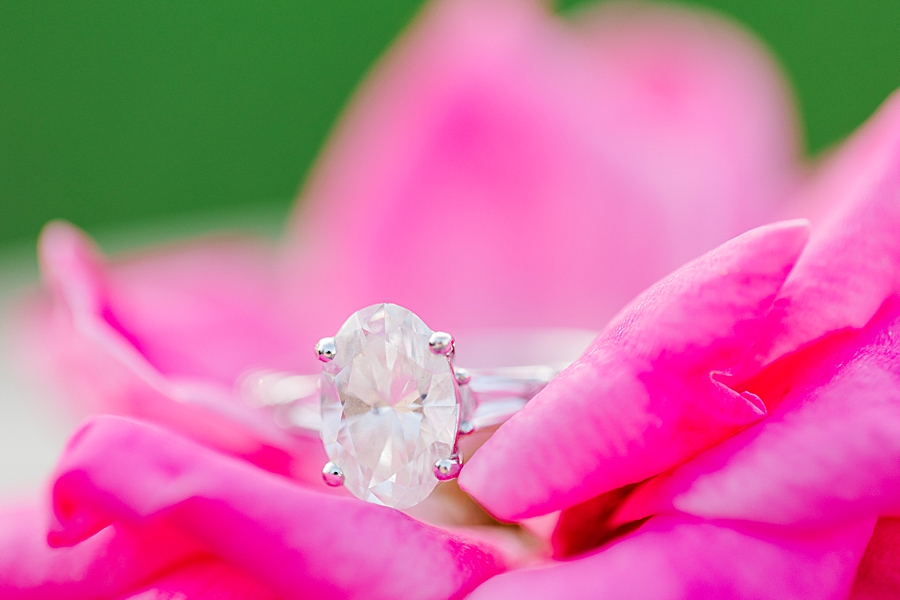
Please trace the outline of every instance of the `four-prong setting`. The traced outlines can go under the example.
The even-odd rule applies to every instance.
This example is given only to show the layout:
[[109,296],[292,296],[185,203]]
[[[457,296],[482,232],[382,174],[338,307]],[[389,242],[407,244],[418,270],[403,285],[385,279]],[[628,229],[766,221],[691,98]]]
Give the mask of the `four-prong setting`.
[[440,481],[449,481],[457,478],[461,470],[463,462],[461,457],[457,452],[448,457],[438,459],[434,465],[434,476]]
[[[554,357],[548,365],[543,351],[527,366],[483,366],[469,371],[455,365],[455,340],[449,333],[431,330],[415,313],[392,303],[374,304],[353,313],[332,337],[323,338],[316,346],[316,357],[322,362],[317,393],[310,376],[294,375],[282,379],[302,379],[302,392],[295,383],[278,392],[278,397],[290,392],[292,400],[278,402],[292,409],[290,427],[319,433],[328,459],[322,475],[328,485],[341,485],[358,499],[399,509],[409,508],[425,500],[440,482],[457,478],[463,465],[460,446],[466,436],[502,424],[545,387],[573,358],[560,362]],[[505,341],[526,347],[523,356],[530,356],[527,348],[566,348],[573,339],[586,344],[597,336],[592,332],[577,332],[577,336],[537,332],[523,337],[515,335]],[[316,394],[320,402],[319,418],[310,414]],[[488,350],[497,346],[488,338]]]
[[385,303],[366,307],[351,315],[333,338],[324,338],[316,347],[317,356],[323,363],[320,382],[321,416],[320,434],[329,460],[324,476],[329,485],[339,484],[360,499],[401,509],[411,507],[425,499],[439,482],[458,473],[458,467],[448,462],[440,478],[435,475],[435,466],[442,458],[456,455],[461,415],[460,387],[452,363],[455,339],[447,333],[431,331],[415,313],[396,305]]
[[335,487],[343,486],[344,480],[344,473],[334,462],[327,462],[322,471],[324,481],[328,486]]
[[335,339],[332,337],[326,337],[319,340],[315,347],[315,351],[318,359],[322,362],[329,362],[333,360],[336,354],[336,348]]
[[436,355],[450,356],[453,354],[455,347],[455,341],[452,335],[448,333],[440,331],[432,333],[428,341],[429,348],[432,353]]

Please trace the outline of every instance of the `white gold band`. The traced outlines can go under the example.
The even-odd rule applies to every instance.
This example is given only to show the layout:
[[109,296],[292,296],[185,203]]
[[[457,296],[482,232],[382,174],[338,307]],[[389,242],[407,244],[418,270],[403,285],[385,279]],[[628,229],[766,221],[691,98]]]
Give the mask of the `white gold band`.
[[[462,410],[460,433],[467,434],[501,424],[517,412],[561,371],[567,364],[475,369],[455,368],[460,391]],[[270,409],[277,425],[298,434],[318,436],[321,428],[319,375],[305,375],[274,371],[257,371],[246,375],[241,384],[241,397],[249,404]]]

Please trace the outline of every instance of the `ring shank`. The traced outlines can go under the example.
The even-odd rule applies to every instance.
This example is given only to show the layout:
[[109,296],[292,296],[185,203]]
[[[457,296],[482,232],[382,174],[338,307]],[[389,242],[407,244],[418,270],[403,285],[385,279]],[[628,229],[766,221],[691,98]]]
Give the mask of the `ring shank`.
[[[486,333],[457,338],[457,348],[466,348],[464,356],[458,353],[453,362],[461,356],[467,357],[466,365],[476,365],[465,369],[469,379],[459,386],[461,405],[461,427],[467,433],[502,424],[520,409],[584,351],[596,334],[582,330],[556,329],[541,329]],[[245,375],[239,387],[244,402],[271,410],[278,425],[294,432],[318,435],[321,423],[319,389],[319,375],[306,375],[276,371],[256,371]],[[496,366],[479,366],[492,363]]]

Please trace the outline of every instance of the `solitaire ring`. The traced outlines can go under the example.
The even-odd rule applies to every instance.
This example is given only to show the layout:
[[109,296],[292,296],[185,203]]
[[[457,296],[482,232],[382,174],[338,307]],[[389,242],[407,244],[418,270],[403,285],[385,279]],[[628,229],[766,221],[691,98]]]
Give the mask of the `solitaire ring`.
[[[456,340],[448,333],[430,330],[415,313],[394,304],[382,303],[364,308],[351,315],[334,336],[321,339],[314,349],[322,364],[321,375],[301,375],[278,372],[258,372],[245,379],[244,392],[255,404],[270,407],[278,424],[299,434],[320,434],[329,461],[322,470],[325,484],[343,486],[359,499],[400,509],[408,508],[425,500],[439,482],[456,478],[462,467],[459,438],[504,423],[581,353],[595,334],[577,330],[510,331],[481,346],[488,358],[500,358],[493,367],[465,368],[455,366]],[[515,358],[526,362],[513,366],[508,363]],[[534,362],[530,357],[539,356],[544,362]]]

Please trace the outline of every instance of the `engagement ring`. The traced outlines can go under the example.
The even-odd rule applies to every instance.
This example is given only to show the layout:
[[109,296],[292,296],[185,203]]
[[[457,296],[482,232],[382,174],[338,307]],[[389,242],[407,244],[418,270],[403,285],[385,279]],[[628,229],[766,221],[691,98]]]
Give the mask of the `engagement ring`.
[[577,330],[512,331],[492,336],[471,336],[483,355],[475,362],[491,361],[494,366],[455,367],[456,342],[450,334],[429,329],[417,315],[395,304],[382,303],[355,312],[333,336],[321,339],[314,350],[323,365],[321,375],[298,375],[282,373],[262,373],[250,378],[250,393],[257,403],[271,407],[279,425],[298,431],[319,433],[329,460],[322,472],[326,484],[343,487],[362,500],[402,509],[424,501],[439,482],[456,478],[463,466],[458,444],[461,437],[505,422],[585,349],[595,334]]

